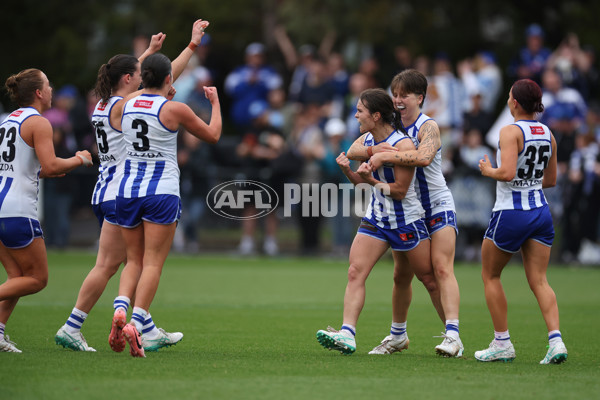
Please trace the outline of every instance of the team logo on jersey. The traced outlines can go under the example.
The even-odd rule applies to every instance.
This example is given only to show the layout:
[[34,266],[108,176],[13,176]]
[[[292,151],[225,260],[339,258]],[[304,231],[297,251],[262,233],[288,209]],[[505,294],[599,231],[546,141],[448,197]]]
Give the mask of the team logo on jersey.
[[98,109],[99,111],[103,111],[105,110],[108,103],[109,102],[104,102],[99,104]]
[[415,237],[414,233],[403,233],[399,234],[400,241],[401,240],[405,242],[409,240],[413,240]]
[[541,135],[545,134],[543,127],[539,126],[531,126],[530,128],[532,136],[533,135]]
[[[262,218],[275,210],[279,202],[279,198],[276,192],[269,186],[260,182],[249,180],[236,180],[222,183],[214,187],[207,195],[206,200],[208,207],[217,215],[230,219],[242,220]],[[253,206],[254,211],[251,215],[246,215],[242,212],[249,206]]]
[[153,102],[154,101],[148,100],[143,100],[139,99],[135,101],[134,106],[134,107],[139,108],[143,108],[148,109],[152,108]]
[[20,110],[17,110],[10,114],[10,117],[19,117],[22,113],[24,111]]

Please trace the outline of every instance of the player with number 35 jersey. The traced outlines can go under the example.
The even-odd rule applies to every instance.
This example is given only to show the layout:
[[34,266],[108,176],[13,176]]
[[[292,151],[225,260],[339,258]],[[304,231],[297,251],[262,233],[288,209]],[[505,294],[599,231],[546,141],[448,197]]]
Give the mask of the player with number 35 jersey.
[[524,269],[529,286],[536,298],[548,331],[548,351],[539,364],[558,364],[566,361],[568,354],[559,326],[559,312],[555,293],[548,283],[547,274],[554,234],[552,217],[542,189],[556,186],[557,168],[556,141],[548,127],[535,120],[536,115],[543,112],[542,91],[538,84],[528,79],[521,79],[514,83],[510,90],[507,105],[515,122],[503,127],[500,131],[497,159],[499,165],[494,169],[487,155],[478,162],[482,175],[497,180],[497,197],[488,228],[485,233],[482,245],[482,276],[486,300],[494,328],[494,338],[487,349],[476,351],[474,355],[477,360],[485,362],[496,361],[512,361],[517,356],[509,334],[507,312],[507,301],[501,280],[501,273],[512,257],[513,252],[521,251]]
[[[497,182],[496,201],[493,211],[506,210],[529,210],[541,207],[547,204],[542,188],[542,179],[544,170],[548,165],[552,153],[551,134],[548,127],[536,121],[522,120],[513,123],[522,130],[524,145],[523,151],[518,154],[516,176],[509,182]],[[501,167],[501,149],[499,148],[497,154],[498,166]]]
[[92,123],[96,132],[96,138],[100,163],[98,179],[92,197],[92,205],[98,205],[106,201],[115,200],[122,171],[117,167],[125,157],[125,144],[122,132],[111,124],[110,119],[110,114],[115,104],[124,98],[120,96],[112,96],[106,101],[100,100],[97,105],[92,116]]

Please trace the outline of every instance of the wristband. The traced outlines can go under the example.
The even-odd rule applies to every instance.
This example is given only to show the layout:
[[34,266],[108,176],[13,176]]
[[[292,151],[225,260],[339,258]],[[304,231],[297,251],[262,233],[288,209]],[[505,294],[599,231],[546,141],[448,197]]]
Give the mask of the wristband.
[[191,50],[194,51],[196,50],[194,49],[196,49],[198,45],[193,42],[190,42],[187,47]]
[[77,158],[78,156],[82,161],[82,165],[86,166],[90,166],[94,163],[92,161],[88,159],[84,156],[80,154],[77,154]]
[[369,158],[373,156],[373,151],[371,146],[368,146],[367,149],[367,154]]

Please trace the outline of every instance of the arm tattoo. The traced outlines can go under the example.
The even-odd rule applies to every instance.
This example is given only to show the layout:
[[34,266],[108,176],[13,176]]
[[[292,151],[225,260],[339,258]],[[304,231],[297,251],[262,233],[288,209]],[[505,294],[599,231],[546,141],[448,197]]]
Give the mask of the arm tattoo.
[[419,157],[419,161],[429,163],[435,156],[440,146],[440,136],[439,129],[434,124],[425,123],[421,128],[422,134],[420,143],[418,149]]
[[420,128],[421,140],[418,149],[409,151],[402,151],[394,154],[394,163],[399,165],[420,167],[427,166],[434,158],[441,144],[439,137],[439,130],[436,125],[426,123]]

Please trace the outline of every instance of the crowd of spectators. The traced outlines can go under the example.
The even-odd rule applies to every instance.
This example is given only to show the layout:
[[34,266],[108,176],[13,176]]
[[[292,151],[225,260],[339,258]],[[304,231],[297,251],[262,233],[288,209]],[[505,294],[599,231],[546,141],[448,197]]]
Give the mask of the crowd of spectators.
[[[246,45],[243,63],[229,71],[219,70],[211,54],[210,35],[198,48],[194,59],[176,83],[176,100],[186,102],[201,118],[210,119],[210,104],[201,93],[204,85],[216,85],[224,104],[225,131],[222,140],[215,146],[203,145],[185,132],[180,133],[178,160],[181,168],[181,191],[184,211],[175,242],[176,249],[194,251],[198,248],[198,233],[206,216],[205,195],[218,183],[235,179],[250,179],[267,183],[281,196],[284,182],[305,183],[345,183],[334,158],[360,135],[354,118],[357,95],[363,90],[372,87],[386,87],[393,76],[382,82],[377,59],[368,55],[354,68],[347,67],[344,54],[333,50],[334,40],[326,35],[319,47],[307,44],[296,47],[281,26],[274,31],[276,46],[271,48],[256,42]],[[436,119],[441,131],[445,175],[456,201],[459,230],[457,258],[477,260],[482,236],[488,222],[494,199],[494,183],[480,176],[477,162],[485,154],[495,156],[499,127],[513,120],[503,107],[505,87],[517,79],[529,78],[538,82],[543,89],[545,110],[539,119],[551,128],[558,142],[559,179],[557,187],[547,191],[557,229],[556,258],[565,262],[600,263],[599,229],[600,193],[600,78],[593,49],[580,46],[576,34],[570,34],[553,50],[545,47],[542,27],[532,24],[525,32],[525,45],[507,66],[499,65],[493,52],[483,50],[464,60],[452,60],[449,54],[413,55],[407,47],[398,45],[395,52],[396,72],[409,68],[417,68],[428,77],[429,86],[423,112]],[[58,155],[76,148],[93,148],[94,139],[88,113],[97,100],[91,94],[81,99],[72,86],[56,89],[56,99],[48,117],[55,130],[55,144]],[[299,237],[298,249],[301,254],[322,254],[324,241],[330,244],[328,251],[346,255],[356,225],[351,218],[310,216],[297,218]],[[54,207],[45,214],[45,230],[48,246],[65,246],[68,235],[68,213],[76,196],[73,182],[48,180],[43,199]],[[261,221],[246,219],[240,222],[241,233],[238,251],[244,254],[260,253],[278,255],[278,229],[282,213],[274,212]],[[257,231],[262,225],[264,230],[260,247]],[[83,178],[93,186],[95,176],[91,175]],[[269,57],[284,59],[280,64],[272,63]]]

